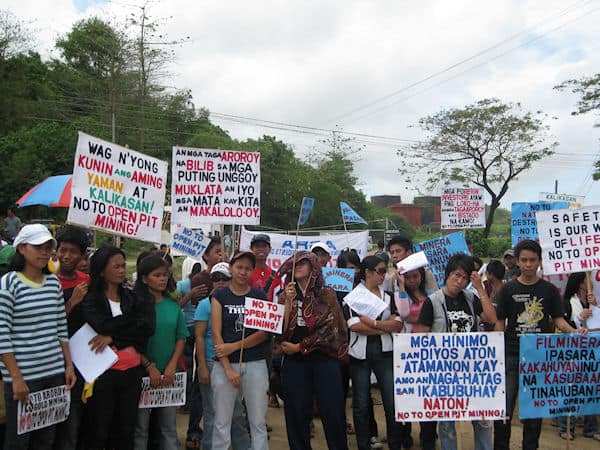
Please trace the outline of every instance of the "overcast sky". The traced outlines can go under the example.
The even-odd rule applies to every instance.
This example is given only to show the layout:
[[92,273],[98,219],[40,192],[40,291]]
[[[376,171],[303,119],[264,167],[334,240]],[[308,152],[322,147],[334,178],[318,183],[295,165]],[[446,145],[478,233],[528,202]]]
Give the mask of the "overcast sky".
[[[395,1],[194,1],[171,0],[149,4],[149,13],[155,17],[170,17],[162,28],[171,39],[190,37],[189,43],[177,48],[177,61],[172,68],[173,76],[162,81],[166,85],[192,89],[195,107],[207,107],[211,112],[253,118],[245,124],[212,116],[214,121],[240,140],[271,134],[291,144],[300,157],[312,151],[321,138],[313,134],[259,127],[253,119],[327,129],[337,126],[348,132],[368,134],[387,138],[369,138],[355,168],[365,195],[399,194],[408,202],[416,192],[397,172],[403,161],[395,155],[401,139],[418,140],[425,136],[414,126],[420,118],[447,108],[461,107],[487,97],[497,97],[506,102],[520,102],[525,110],[540,110],[557,119],[548,121],[554,138],[560,143],[556,155],[539,164],[514,183],[501,205],[509,209],[512,201],[536,201],[540,191],[553,191],[556,178],[561,193],[586,195],[585,205],[600,204],[600,182],[591,182],[593,160],[600,159],[600,128],[593,128],[594,122],[600,122],[598,115],[570,116],[578,97],[552,88],[566,79],[592,75],[600,71],[600,0],[560,1],[556,0],[436,1],[403,2]],[[80,0],[55,0],[51,3],[29,0],[4,0],[3,6],[38,30],[39,51],[47,55],[58,35],[65,34],[76,20],[95,14],[114,14],[124,18],[134,0],[119,2]]]

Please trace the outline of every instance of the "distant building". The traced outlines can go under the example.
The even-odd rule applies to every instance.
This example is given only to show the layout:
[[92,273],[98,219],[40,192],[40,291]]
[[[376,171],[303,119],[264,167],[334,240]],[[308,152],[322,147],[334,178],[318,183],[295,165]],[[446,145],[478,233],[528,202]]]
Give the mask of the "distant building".
[[399,195],[380,195],[376,196],[371,196],[371,202],[375,205],[381,207],[389,207],[390,205],[402,203],[401,196]]
[[[402,216],[415,228],[425,225],[439,226],[441,219],[441,200],[439,196],[425,196],[421,197],[415,197],[413,204],[403,204],[400,202],[386,206],[394,213]],[[391,196],[376,196],[379,197],[393,197]],[[371,197],[372,201],[375,197]]]

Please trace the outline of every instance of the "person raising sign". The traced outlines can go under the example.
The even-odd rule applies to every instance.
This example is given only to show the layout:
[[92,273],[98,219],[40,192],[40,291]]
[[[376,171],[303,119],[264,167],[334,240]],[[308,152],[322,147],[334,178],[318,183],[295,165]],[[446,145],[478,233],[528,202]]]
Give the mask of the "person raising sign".
[[[450,257],[445,270],[445,286],[428,297],[422,307],[418,321],[423,327],[423,332],[442,333],[468,333],[478,331],[479,318],[490,323],[496,323],[496,312],[483,286],[480,276],[474,269],[473,257],[460,253]],[[477,420],[472,422],[474,433],[474,450],[492,450],[493,428],[491,421]],[[442,421],[439,425],[439,436],[442,449],[457,449],[457,437],[454,421]],[[478,295],[476,297],[472,291],[466,289],[470,280]]]

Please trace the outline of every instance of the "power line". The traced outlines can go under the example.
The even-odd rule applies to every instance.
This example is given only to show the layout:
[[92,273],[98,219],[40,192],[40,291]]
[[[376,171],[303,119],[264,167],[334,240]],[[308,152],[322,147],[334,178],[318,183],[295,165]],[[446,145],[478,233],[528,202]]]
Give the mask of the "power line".
[[450,77],[444,79],[428,87],[418,91],[372,111],[364,114],[356,118],[346,122],[346,124],[354,123],[364,118],[380,113],[389,108],[434,88],[457,78],[462,75],[503,57],[508,54],[522,47],[527,46],[539,40],[549,34],[554,32],[575,21],[585,18],[594,13],[600,10],[600,7],[583,14],[552,29],[547,32],[508,50],[496,56],[464,70]]
[[499,47],[506,43],[511,41],[522,35],[532,31],[551,17],[557,14],[557,18],[567,14],[572,9],[580,3],[587,4],[590,0],[580,0],[555,14],[549,16],[532,27],[528,28],[476,53],[451,65],[428,76],[412,83],[391,93],[378,98],[366,104],[353,109],[345,113],[329,119],[324,123],[330,123],[338,121],[343,118],[351,115],[359,111],[366,109],[379,103],[411,89],[449,71]]

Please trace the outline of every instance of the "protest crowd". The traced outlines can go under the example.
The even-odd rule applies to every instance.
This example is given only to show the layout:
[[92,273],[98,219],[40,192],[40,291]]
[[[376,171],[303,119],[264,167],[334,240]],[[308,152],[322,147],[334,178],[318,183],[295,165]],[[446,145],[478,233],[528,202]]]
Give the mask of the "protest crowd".
[[[578,406],[583,405],[584,438],[600,442],[596,413],[600,397],[596,352],[600,346],[590,309],[599,306],[585,271],[571,272],[562,295],[554,285],[540,276],[543,249],[537,241],[524,238],[503,253],[503,261],[492,259],[486,264],[472,254],[462,233],[451,233],[433,241],[415,243],[400,234],[380,243],[374,255],[367,252],[367,232],[359,233],[364,244],[353,246],[350,232],[344,235],[347,245],[335,245],[327,239],[295,242],[287,235],[278,250],[279,264],[272,264],[274,233],[248,232],[238,241],[181,227],[173,235],[172,248],[185,254],[180,281],[173,276],[173,258],[169,245],[153,246],[137,255],[128,255],[111,240],[92,249],[85,223],[92,216],[93,229],[110,229],[151,242],[161,226],[155,202],[138,187],[99,182],[124,193],[121,207],[86,175],[87,191],[94,201],[78,196],[75,184],[68,224],[51,234],[44,224],[22,224],[10,209],[3,246],[12,253],[0,282],[0,366],[4,390],[4,449],[95,449],[136,450],[181,448],[176,421],[178,407],[190,413],[184,447],[220,450],[269,449],[268,407],[283,408],[288,445],[293,450],[311,450],[315,417],[320,417],[328,449],[345,450],[353,440],[359,450],[388,447],[393,450],[417,448],[453,450],[460,447],[455,422],[471,421],[475,450],[511,449],[511,429],[518,397],[522,430],[521,449],[538,449],[543,418],[523,402],[525,387],[539,406],[545,398],[582,394],[553,410],[562,440],[574,440]],[[172,202],[186,206],[173,211],[174,223],[189,226],[183,215],[223,214],[236,223],[259,219],[260,205],[250,198],[244,208],[187,201],[185,195],[204,199],[202,192],[175,188]],[[243,183],[258,183],[250,164],[258,164],[258,156],[241,152],[201,152],[173,149],[178,158],[217,157],[231,165],[209,165],[227,172],[233,167],[246,172]],[[154,174],[163,170],[157,162],[138,160],[133,151],[122,149],[123,158]],[[531,341],[548,359],[544,362],[523,362],[522,351]],[[372,383],[379,389],[385,424],[376,422]],[[343,222],[365,222],[348,204],[341,202]],[[305,201],[297,225],[305,223],[314,203]],[[133,276],[127,277],[127,256],[136,260]],[[190,178],[174,168],[174,183]],[[165,191],[157,176],[144,181]],[[347,397],[352,398],[352,415],[346,416]],[[95,170],[113,173],[112,166],[98,165]],[[459,251],[445,252],[457,238]],[[411,403],[413,396],[420,396],[418,407]],[[535,381],[545,376],[547,386]],[[570,342],[576,349],[562,350]],[[98,146],[89,151],[98,156]]]

